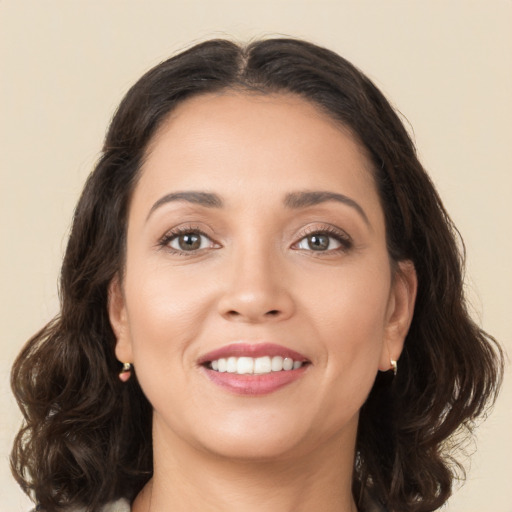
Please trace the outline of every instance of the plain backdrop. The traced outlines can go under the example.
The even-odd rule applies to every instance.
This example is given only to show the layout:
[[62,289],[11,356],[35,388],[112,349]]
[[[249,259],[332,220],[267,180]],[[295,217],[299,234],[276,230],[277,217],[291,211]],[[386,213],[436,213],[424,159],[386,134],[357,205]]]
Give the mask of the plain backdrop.
[[[508,0],[353,0],[192,0],[174,1],[152,0],[0,0],[0,301],[0,512],[26,511],[31,507],[9,474],[8,455],[13,436],[21,420],[9,388],[9,369],[24,341],[58,312],[57,279],[73,208],[83,184],[98,155],[107,124],[125,91],[145,70],[179,50],[205,38],[225,36],[241,40],[270,35],[289,35],[305,38],[339,52],[367,73],[400,111],[418,146],[418,151],[465,240],[467,248],[467,287],[476,317],[512,353],[512,146],[512,2]],[[512,397],[511,372],[508,364],[504,389],[492,415],[478,430],[478,442],[469,467],[467,484],[453,496],[445,510],[452,512],[512,512]]]

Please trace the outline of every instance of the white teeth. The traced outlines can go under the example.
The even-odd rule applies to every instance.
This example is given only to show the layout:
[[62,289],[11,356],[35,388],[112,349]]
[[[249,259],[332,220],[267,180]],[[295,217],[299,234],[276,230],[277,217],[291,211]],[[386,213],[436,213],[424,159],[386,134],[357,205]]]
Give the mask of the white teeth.
[[293,359],[279,356],[270,357],[266,356],[256,358],[246,357],[231,357],[227,358],[221,358],[210,362],[211,369],[220,372],[224,372],[240,374],[267,374],[271,372],[286,371],[299,368],[303,365],[303,361],[294,361]]
[[241,374],[252,374],[254,369],[255,365],[254,359],[249,357],[240,357],[237,362],[236,369],[236,373]]
[[293,360],[289,358],[285,358],[283,361],[283,370],[291,370],[293,367]]
[[254,373],[256,374],[260,374],[269,373],[271,370],[271,360],[269,356],[263,356],[265,357],[260,357],[255,359],[254,362]]
[[223,358],[222,358],[218,360],[218,371],[221,372],[226,372],[227,366],[227,360]]
[[237,371],[237,358],[235,357],[229,357],[227,360],[227,361],[226,371],[229,373],[236,373]]
[[274,371],[281,371],[283,368],[283,358],[280,356],[275,356],[272,358],[271,365],[271,370]]

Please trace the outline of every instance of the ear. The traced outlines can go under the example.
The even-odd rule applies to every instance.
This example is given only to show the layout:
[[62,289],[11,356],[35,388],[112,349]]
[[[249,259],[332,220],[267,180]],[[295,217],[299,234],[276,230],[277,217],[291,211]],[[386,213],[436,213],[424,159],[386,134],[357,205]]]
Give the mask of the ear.
[[108,312],[111,326],[115,335],[116,339],[115,353],[117,358],[120,362],[132,362],[133,360],[131,339],[129,329],[127,310],[123,291],[119,276],[117,274],[109,284],[108,293]]
[[405,338],[409,329],[413,317],[417,288],[417,277],[414,265],[411,261],[407,260],[398,263],[398,267],[394,274],[390,293],[385,330],[385,335],[380,359],[379,370],[386,371],[392,369],[391,360],[398,360],[402,351]]

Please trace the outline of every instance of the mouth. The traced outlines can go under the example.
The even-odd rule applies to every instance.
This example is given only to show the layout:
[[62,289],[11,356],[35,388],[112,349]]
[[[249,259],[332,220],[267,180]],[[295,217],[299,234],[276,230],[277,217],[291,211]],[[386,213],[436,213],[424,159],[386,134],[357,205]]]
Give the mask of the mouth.
[[235,343],[209,353],[200,358],[198,362],[210,381],[235,394],[250,395],[259,395],[271,393],[295,381],[302,376],[311,362],[301,354],[285,347],[269,343],[255,344]]
[[273,372],[278,372],[295,370],[300,368],[309,362],[300,360],[294,360],[288,357],[276,356],[270,357],[269,355],[255,358],[251,357],[237,357],[233,356],[226,358],[219,358],[206,363],[207,368],[220,373],[235,373],[239,375],[264,375]]

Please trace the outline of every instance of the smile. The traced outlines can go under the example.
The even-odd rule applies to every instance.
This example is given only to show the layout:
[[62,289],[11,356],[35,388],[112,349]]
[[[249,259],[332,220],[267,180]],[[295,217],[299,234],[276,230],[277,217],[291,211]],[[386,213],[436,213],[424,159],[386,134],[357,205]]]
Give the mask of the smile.
[[212,370],[220,372],[235,373],[240,375],[245,374],[253,374],[258,375],[267,374],[273,372],[288,371],[300,368],[303,364],[303,361],[294,360],[288,357],[276,356],[265,356],[256,358],[250,357],[232,357],[226,358],[222,358],[211,361],[209,366]]
[[250,395],[261,395],[271,393],[299,379],[311,363],[302,355],[292,350],[282,346],[268,343],[258,344],[235,343],[209,353],[202,357],[198,361],[209,380],[215,384],[235,394]]

